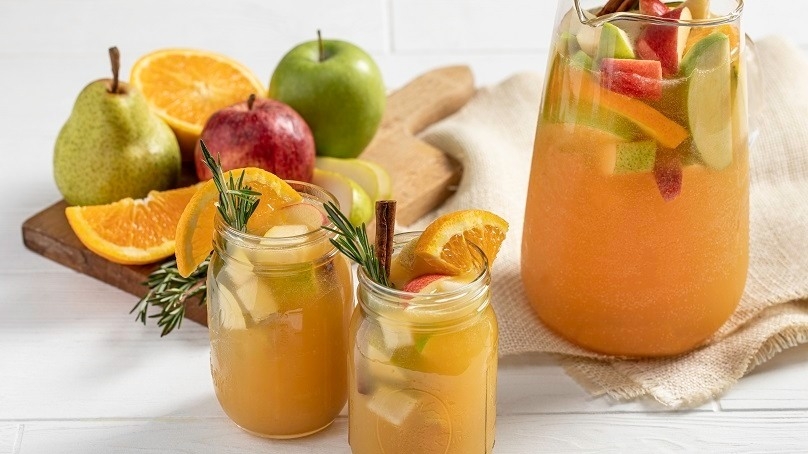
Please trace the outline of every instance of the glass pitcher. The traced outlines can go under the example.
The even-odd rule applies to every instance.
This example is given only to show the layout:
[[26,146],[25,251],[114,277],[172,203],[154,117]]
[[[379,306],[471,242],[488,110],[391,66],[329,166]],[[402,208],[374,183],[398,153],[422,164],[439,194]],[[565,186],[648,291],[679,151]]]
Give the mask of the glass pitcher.
[[710,337],[732,314],[742,296],[748,268],[749,204],[747,81],[747,43],[741,29],[742,0],[707,0],[667,3],[657,0],[642,0],[631,10],[601,14],[602,1],[560,0],[535,140],[522,241],[522,276],[529,301],[545,325],[574,344],[602,353],[635,357],[675,355],[693,349]]

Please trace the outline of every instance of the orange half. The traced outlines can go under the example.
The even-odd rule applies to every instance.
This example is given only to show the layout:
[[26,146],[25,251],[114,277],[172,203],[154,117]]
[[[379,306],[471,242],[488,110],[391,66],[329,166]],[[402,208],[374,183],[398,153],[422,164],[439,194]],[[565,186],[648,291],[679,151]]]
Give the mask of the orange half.
[[250,94],[265,96],[266,88],[250,69],[240,63],[225,56],[207,51],[188,49],[164,49],[147,54],[133,64],[129,82],[142,92],[152,110],[170,125],[176,134],[185,155],[192,154],[207,119],[216,111],[242,101],[246,101]]

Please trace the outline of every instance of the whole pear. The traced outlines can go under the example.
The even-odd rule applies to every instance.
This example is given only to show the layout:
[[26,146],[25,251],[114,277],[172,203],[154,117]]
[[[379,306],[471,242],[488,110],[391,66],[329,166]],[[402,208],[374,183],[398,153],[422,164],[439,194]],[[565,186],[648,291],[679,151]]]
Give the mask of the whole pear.
[[67,203],[73,205],[93,205],[110,203],[127,197],[142,198],[151,190],[164,190],[176,186],[180,174],[181,160],[177,139],[166,123],[151,112],[141,93],[129,85],[118,80],[119,56],[117,48],[110,49],[114,79],[97,79],[85,87],[76,99],[72,112],[58,135],[54,150],[54,175],[57,186]]

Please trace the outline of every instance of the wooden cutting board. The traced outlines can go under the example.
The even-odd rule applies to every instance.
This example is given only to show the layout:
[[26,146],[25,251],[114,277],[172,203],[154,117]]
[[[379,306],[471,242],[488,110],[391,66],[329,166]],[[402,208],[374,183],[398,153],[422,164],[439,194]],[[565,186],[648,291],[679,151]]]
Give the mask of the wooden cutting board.
[[[464,65],[437,69],[423,74],[389,96],[385,112],[379,131],[362,156],[381,165],[392,175],[394,196],[397,201],[397,221],[406,226],[440,204],[451,195],[462,174],[461,166],[441,151],[415,137],[420,131],[460,109],[473,95],[475,90],[471,70]],[[23,242],[29,249],[61,264],[114,286],[141,298],[149,290],[142,284],[146,278],[158,265],[129,266],[112,263],[88,250],[78,239],[69,226],[64,213],[67,203],[60,201],[31,217],[22,226]],[[206,309],[194,300],[186,301],[186,317],[201,324],[206,324]]]

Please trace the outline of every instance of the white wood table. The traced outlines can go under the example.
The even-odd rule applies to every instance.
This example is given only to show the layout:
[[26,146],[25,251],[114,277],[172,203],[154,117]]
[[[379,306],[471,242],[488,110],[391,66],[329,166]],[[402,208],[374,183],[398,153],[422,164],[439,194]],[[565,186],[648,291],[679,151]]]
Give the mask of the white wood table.
[[[493,83],[519,70],[543,71],[555,8],[551,0],[464,1],[460,0],[353,0],[349,2],[310,0],[279,2],[239,1],[143,0],[136,2],[89,0],[0,0],[0,191],[0,246],[0,454],[174,452],[211,453],[250,452],[347,454],[346,413],[324,432],[301,440],[274,442],[252,437],[237,429],[218,407],[209,376],[207,329],[188,321],[181,330],[161,340],[157,327],[137,325],[128,311],[136,301],[132,296],[28,252],[22,245],[20,227],[24,220],[60,198],[52,177],[52,144],[80,89],[91,80],[108,76],[107,46],[118,45],[123,53],[123,75],[139,55],[161,47],[186,46],[217,50],[244,62],[267,81],[276,62],[295,43],[312,38],[317,27],[327,35],[355,42],[375,55],[391,89],[432,67],[457,63],[471,64],[480,84]],[[637,452],[691,451],[708,452],[808,452],[808,345],[786,351],[745,378],[722,397],[691,411],[667,411],[652,402],[621,403],[589,396],[568,377],[551,356],[535,355],[504,359],[500,365],[496,453],[624,451]],[[808,7],[804,0],[748,1],[746,17],[747,31],[753,38],[779,32],[808,49],[808,29],[803,23]]]

